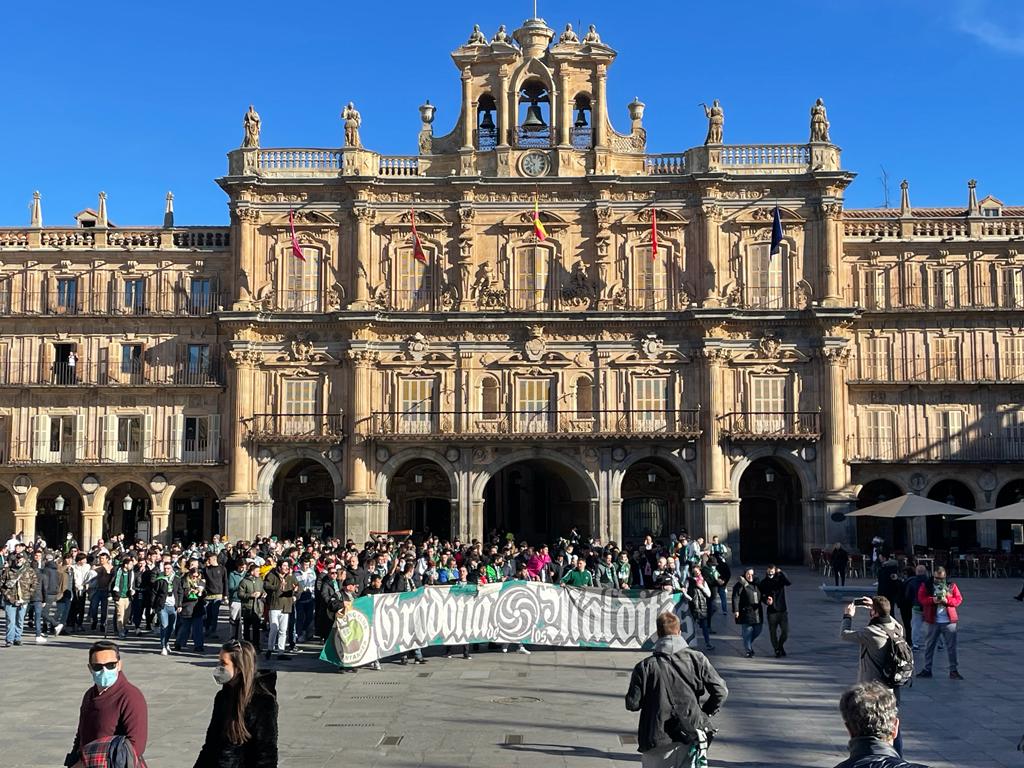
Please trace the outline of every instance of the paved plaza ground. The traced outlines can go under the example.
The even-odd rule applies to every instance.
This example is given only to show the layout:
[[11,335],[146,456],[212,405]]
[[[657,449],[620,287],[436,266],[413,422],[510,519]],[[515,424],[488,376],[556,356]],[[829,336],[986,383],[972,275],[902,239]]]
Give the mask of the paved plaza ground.
[[[563,766],[570,768],[640,764],[635,742],[636,715],[624,710],[623,698],[631,668],[644,654],[637,652],[538,649],[530,656],[488,652],[447,660],[430,650],[426,666],[384,664],[384,671],[342,675],[317,660],[314,647],[289,662],[272,662],[282,673],[279,678],[281,765],[285,768],[318,768],[322,766]],[[839,693],[856,678],[857,648],[838,640],[842,605],[824,600],[817,588],[822,578],[800,567],[790,573],[791,631],[787,659],[774,659],[766,636],[759,637],[757,658],[742,658],[736,626],[716,615],[712,660],[729,685],[731,696],[717,722],[721,733],[710,754],[713,768],[772,766],[807,768],[833,766],[844,757],[846,737],[837,709]],[[1010,599],[1020,588],[1019,580],[960,579],[965,601],[961,611],[960,666],[965,682],[949,681],[944,656],[937,656],[934,679],[919,681],[905,694],[903,712],[907,757],[938,768],[994,768],[1024,765],[1024,755],[1014,750],[1024,728],[1024,687],[1020,683],[1019,657],[1024,646],[1024,606]],[[59,766],[72,740],[81,696],[89,682],[84,653],[88,637],[63,638],[38,648],[29,636],[24,647],[0,650],[0,728],[5,768]],[[125,673],[146,695],[150,708],[150,743],[146,755],[150,768],[191,768],[202,741],[217,687],[211,679],[216,645],[211,642],[204,657],[184,653],[161,658],[155,638],[126,641]],[[867,619],[858,611],[857,627]]]

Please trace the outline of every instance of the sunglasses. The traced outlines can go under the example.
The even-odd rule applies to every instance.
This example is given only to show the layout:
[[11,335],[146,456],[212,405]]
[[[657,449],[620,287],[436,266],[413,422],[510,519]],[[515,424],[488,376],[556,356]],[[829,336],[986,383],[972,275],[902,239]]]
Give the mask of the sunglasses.
[[113,661],[105,663],[90,662],[88,665],[91,671],[98,672],[103,669],[110,670],[115,670],[119,662],[117,661]]

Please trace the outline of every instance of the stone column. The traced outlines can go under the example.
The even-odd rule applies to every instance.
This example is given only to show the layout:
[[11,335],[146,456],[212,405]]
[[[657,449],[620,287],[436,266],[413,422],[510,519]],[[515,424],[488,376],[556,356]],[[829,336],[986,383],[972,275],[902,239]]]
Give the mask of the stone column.
[[824,231],[824,290],[823,305],[828,306],[842,306],[843,298],[840,285],[840,271],[842,262],[841,245],[841,240],[838,235],[841,224],[842,205],[839,201],[821,204],[822,220],[822,227]]
[[370,251],[371,227],[376,215],[376,211],[365,204],[359,204],[353,210],[353,214],[357,220],[355,244],[355,252],[352,259],[353,281],[355,288],[352,304],[355,309],[366,309],[369,305],[369,298],[368,274],[371,267]]
[[473,133],[476,126],[476,116],[473,106],[472,77],[470,68],[467,67],[462,70],[461,80],[462,84],[462,108],[464,117],[463,134],[463,149],[469,149],[473,148]]
[[[558,103],[560,108],[557,115],[559,144],[562,146],[570,146],[570,127],[572,123],[572,103],[569,96],[569,83],[568,72],[562,71],[559,81],[559,86]],[[552,117],[555,117],[553,110]]]
[[703,291],[704,305],[713,307],[721,304],[719,289],[728,279],[728,272],[721,274],[718,253],[718,241],[722,211],[721,207],[713,202],[702,205],[703,235],[705,261],[700,277],[703,281],[703,285],[697,287],[697,291]]
[[[24,535],[24,542],[33,542],[35,535],[36,521],[37,511],[35,507],[30,508],[24,508],[14,513],[15,519],[15,532],[21,531]],[[50,547],[54,546],[54,542],[46,542]]]
[[705,373],[706,388],[702,398],[704,404],[700,416],[702,423],[702,435],[701,440],[706,458],[706,468],[704,481],[706,493],[722,495],[729,495],[727,472],[727,460],[720,442],[721,434],[718,416],[724,412],[724,405],[722,393],[722,369],[729,359],[727,351],[718,347],[704,348],[704,355],[707,362]]
[[845,346],[833,346],[822,349],[823,369],[823,384],[821,398],[824,406],[821,413],[823,437],[821,444],[824,449],[822,485],[827,494],[837,492],[845,488],[849,483],[845,452],[844,437],[846,433],[846,397],[845,374],[851,350]]
[[228,307],[239,301],[251,300],[254,293],[254,286],[247,281],[257,274],[253,256],[254,248],[255,230],[259,223],[261,216],[257,209],[246,206],[236,208],[236,222],[238,241],[239,266],[235,283],[233,287],[234,293]]
[[228,369],[228,392],[231,393],[230,408],[232,427],[230,440],[231,462],[231,495],[236,497],[243,496],[248,499],[253,491],[251,480],[251,458],[246,433],[241,423],[252,416],[253,386],[253,378],[256,366],[262,362],[262,353],[251,349],[237,349],[230,352],[228,356],[230,363]]
[[509,75],[507,67],[502,67],[499,72],[499,93],[495,101],[497,107],[498,147],[508,147],[509,130],[510,124],[514,122],[513,113],[509,114],[511,108],[509,90]]
[[350,353],[350,358],[353,362],[353,398],[352,403],[350,448],[352,459],[351,491],[358,495],[371,495],[368,449],[367,436],[371,429],[371,377],[377,357],[376,353],[363,350],[357,350]]
[[83,550],[91,547],[98,539],[103,537],[103,512],[83,511],[83,528],[82,533],[83,539],[81,542]]
[[607,65],[599,64],[597,68],[597,79],[596,98],[592,110],[592,127],[595,147],[606,147],[608,142],[607,131],[608,118],[607,101]]
[[158,508],[153,508],[150,513],[151,519],[151,525],[150,538],[153,540],[158,540],[165,544],[170,544],[170,536],[171,532],[169,523],[170,513],[170,509]]

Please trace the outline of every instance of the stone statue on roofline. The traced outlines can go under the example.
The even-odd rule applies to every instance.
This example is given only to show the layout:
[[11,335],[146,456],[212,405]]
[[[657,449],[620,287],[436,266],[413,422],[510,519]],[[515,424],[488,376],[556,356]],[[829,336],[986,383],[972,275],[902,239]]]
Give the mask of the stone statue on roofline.
[[584,44],[602,44],[601,38],[597,32],[595,24],[591,24],[588,31],[583,40]]
[[479,24],[475,24],[472,32],[467,42],[467,45],[486,45],[487,41],[485,36],[480,29]]
[[354,106],[354,102],[349,102],[343,110],[341,117],[344,121],[344,144],[348,147],[360,147],[359,129],[361,125],[361,116]]
[[572,28],[571,24],[567,22],[565,29],[559,39],[559,43],[578,43],[579,41],[578,37]]
[[714,144],[721,144],[723,140],[724,112],[720,104],[718,99],[714,99],[710,108],[706,103],[702,103],[707,118],[709,122],[707,135],[705,141],[705,145]]
[[822,99],[818,98],[810,111],[811,118],[810,125],[810,142],[830,143],[829,130],[830,124],[828,120],[825,106]]
[[259,114],[255,111],[254,107],[251,103],[243,119],[244,135],[242,148],[259,148],[260,142],[261,120]]
[[508,44],[508,36],[506,30],[506,26],[503,24],[499,26],[499,27],[492,40],[492,43],[501,43]]

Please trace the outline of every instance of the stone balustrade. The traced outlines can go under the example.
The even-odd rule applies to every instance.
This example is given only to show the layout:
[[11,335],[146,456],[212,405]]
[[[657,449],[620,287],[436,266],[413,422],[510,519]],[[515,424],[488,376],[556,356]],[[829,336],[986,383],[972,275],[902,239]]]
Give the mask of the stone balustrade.
[[805,168],[809,165],[811,158],[810,148],[806,145],[774,144],[757,144],[755,145],[725,145],[720,148],[719,164],[723,169],[740,168],[754,168],[763,169],[784,167],[789,168],[797,167]]
[[137,249],[160,250],[181,249],[227,251],[230,246],[230,227],[206,227],[166,229],[157,227],[115,228],[93,228],[47,227],[43,228],[0,228],[0,249],[41,250],[92,249]]
[[868,238],[872,239],[885,238],[899,238],[901,234],[901,228],[899,220],[891,218],[871,220],[851,219],[844,220],[844,236],[848,238]]
[[647,175],[674,175],[686,173],[686,158],[685,154],[680,153],[678,154],[649,154],[644,156],[644,168]]
[[257,150],[256,155],[256,168],[260,170],[279,171],[302,170],[325,171],[339,171],[342,166],[342,154],[340,150],[334,149],[302,148],[269,148]]
[[388,177],[414,177],[419,175],[419,158],[415,156],[380,156],[378,167],[378,175]]

